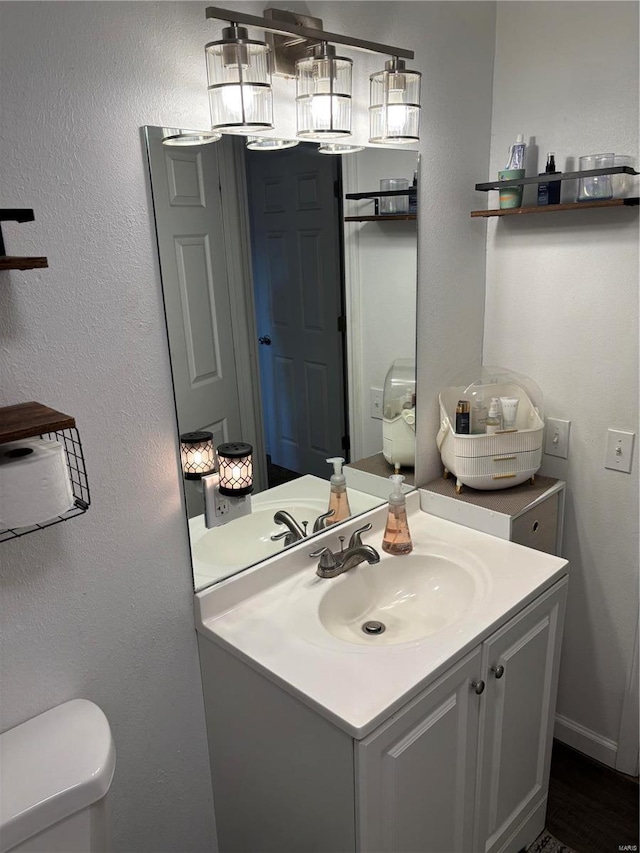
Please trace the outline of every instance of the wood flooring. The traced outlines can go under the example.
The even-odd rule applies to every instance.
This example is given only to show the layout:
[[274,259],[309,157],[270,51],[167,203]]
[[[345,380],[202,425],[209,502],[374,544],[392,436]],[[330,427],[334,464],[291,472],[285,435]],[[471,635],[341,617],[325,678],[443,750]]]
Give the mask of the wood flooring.
[[623,851],[639,851],[639,788],[637,779],[617,772],[587,757],[556,740],[553,747],[546,828],[559,840],[579,853],[619,853]]

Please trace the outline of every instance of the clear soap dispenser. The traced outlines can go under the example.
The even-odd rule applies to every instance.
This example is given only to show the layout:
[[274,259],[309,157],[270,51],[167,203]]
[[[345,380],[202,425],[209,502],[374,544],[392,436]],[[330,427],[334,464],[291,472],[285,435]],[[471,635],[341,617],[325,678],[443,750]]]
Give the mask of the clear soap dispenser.
[[412,551],[413,545],[408,525],[405,496],[402,490],[402,484],[405,479],[403,475],[394,474],[389,478],[393,486],[393,490],[389,497],[389,507],[385,531],[382,543],[382,548],[385,552],[396,555],[408,554]]
[[345,476],[341,470],[345,460],[341,457],[333,457],[325,460],[334,466],[334,472],[330,479],[330,497],[328,507],[328,511],[333,511],[333,515],[327,518],[325,522],[326,526],[345,520],[351,516],[351,512],[348,499]]

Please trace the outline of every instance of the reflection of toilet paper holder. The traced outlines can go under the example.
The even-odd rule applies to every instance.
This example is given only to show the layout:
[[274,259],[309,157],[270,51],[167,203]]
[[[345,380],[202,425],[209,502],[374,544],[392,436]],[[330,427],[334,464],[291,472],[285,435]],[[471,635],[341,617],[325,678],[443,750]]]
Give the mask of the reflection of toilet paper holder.
[[[0,485],[5,491],[2,502],[6,518],[16,526],[0,523],[0,542],[44,528],[86,512],[90,504],[90,496],[81,442],[74,418],[35,402],[0,408],[0,454],[4,446],[10,443],[8,461],[16,464],[6,467]],[[16,503],[21,502],[21,508],[11,516],[11,494],[5,490],[16,484],[20,485],[23,470],[25,475],[22,484],[26,490],[35,487],[33,501],[35,508],[42,507],[45,515],[53,508],[57,514],[45,519],[39,519],[36,511],[28,520],[37,519],[28,525],[17,526],[19,519],[26,519],[23,508],[28,505],[24,493],[20,498],[16,492]],[[21,462],[21,457],[32,461],[28,463]]]

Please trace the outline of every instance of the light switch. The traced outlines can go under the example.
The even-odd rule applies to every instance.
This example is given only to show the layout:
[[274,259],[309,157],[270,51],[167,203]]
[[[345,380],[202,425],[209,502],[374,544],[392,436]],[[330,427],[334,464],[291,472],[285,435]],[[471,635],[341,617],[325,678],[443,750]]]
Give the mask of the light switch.
[[382,419],[383,415],[383,392],[381,388],[370,387],[370,418]]
[[605,464],[605,468],[630,473],[632,464],[632,458],[635,433],[621,430],[608,429]]
[[568,458],[569,440],[569,435],[571,422],[567,420],[551,418],[546,418],[546,432],[544,453],[563,458]]

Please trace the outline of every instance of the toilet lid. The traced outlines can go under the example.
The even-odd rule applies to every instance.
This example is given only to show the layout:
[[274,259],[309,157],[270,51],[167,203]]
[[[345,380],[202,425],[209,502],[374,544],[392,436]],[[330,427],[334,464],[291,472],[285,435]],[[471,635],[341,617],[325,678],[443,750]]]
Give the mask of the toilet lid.
[[88,700],[75,699],[48,711],[0,735],[0,853],[4,853],[18,844],[104,797],[109,789],[115,768],[115,749],[108,721],[100,708]]

